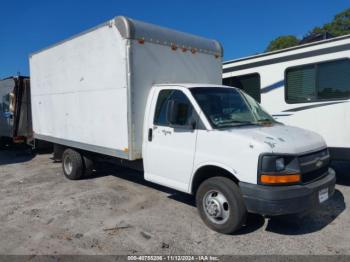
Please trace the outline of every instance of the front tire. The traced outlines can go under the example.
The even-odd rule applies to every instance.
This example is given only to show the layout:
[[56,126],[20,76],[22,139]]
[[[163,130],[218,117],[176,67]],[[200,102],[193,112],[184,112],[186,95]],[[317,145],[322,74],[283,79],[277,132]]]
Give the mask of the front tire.
[[62,160],[62,166],[63,172],[66,177],[71,180],[77,180],[83,178],[84,174],[84,165],[82,155],[78,152],[72,149],[67,149],[63,151]]
[[238,187],[233,181],[225,177],[213,177],[206,180],[200,185],[196,193],[196,203],[199,214],[202,219],[207,226],[217,232],[227,234],[231,234],[241,228],[245,222],[247,213],[242,196]]

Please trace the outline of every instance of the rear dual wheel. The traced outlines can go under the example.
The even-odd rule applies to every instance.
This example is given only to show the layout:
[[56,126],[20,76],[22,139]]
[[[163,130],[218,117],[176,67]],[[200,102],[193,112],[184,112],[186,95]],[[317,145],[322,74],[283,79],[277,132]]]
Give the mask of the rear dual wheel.
[[62,157],[62,166],[63,172],[66,177],[71,180],[78,180],[86,177],[91,175],[93,171],[93,167],[94,165],[93,160],[89,157],[85,155],[83,155],[77,151],[73,149],[67,148],[69,149],[64,150]]

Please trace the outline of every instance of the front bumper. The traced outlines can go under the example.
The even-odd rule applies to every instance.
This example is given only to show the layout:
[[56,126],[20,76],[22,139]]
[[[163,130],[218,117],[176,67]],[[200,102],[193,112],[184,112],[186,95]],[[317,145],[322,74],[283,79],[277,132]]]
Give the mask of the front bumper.
[[329,168],[327,175],[320,179],[311,183],[303,185],[283,186],[269,186],[259,185],[241,182],[239,183],[246,207],[249,212],[264,215],[271,216],[300,213],[317,208],[320,204],[319,195],[320,190],[328,188],[328,197],[330,198],[334,193],[336,179],[334,169]]

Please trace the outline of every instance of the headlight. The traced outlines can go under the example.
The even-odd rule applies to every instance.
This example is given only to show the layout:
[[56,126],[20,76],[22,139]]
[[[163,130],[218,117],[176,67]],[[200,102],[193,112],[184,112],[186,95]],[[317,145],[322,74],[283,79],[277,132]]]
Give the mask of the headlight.
[[276,171],[281,171],[285,169],[285,167],[284,158],[277,158],[276,161]]
[[284,156],[272,155],[264,155],[260,157],[259,165],[258,178],[258,182],[261,184],[270,185],[291,184],[295,184],[301,182],[301,176],[299,167],[299,163],[297,157],[288,155]]

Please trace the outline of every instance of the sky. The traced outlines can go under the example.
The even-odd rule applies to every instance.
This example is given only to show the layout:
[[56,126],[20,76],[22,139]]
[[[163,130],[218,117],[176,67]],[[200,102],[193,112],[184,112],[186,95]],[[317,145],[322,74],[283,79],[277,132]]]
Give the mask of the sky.
[[251,55],[263,52],[271,40],[280,35],[294,35],[301,38],[315,26],[320,26],[327,22],[331,21],[334,15],[350,7],[350,0],[295,0],[291,1],[281,0],[218,0],[214,1],[204,0],[199,1],[183,0],[170,1],[140,0],[30,0],[0,0],[0,78],[20,74],[29,76],[29,69],[28,58],[29,54],[104,22],[118,15],[124,15],[132,18],[213,39],[220,41],[224,48],[224,61]]

